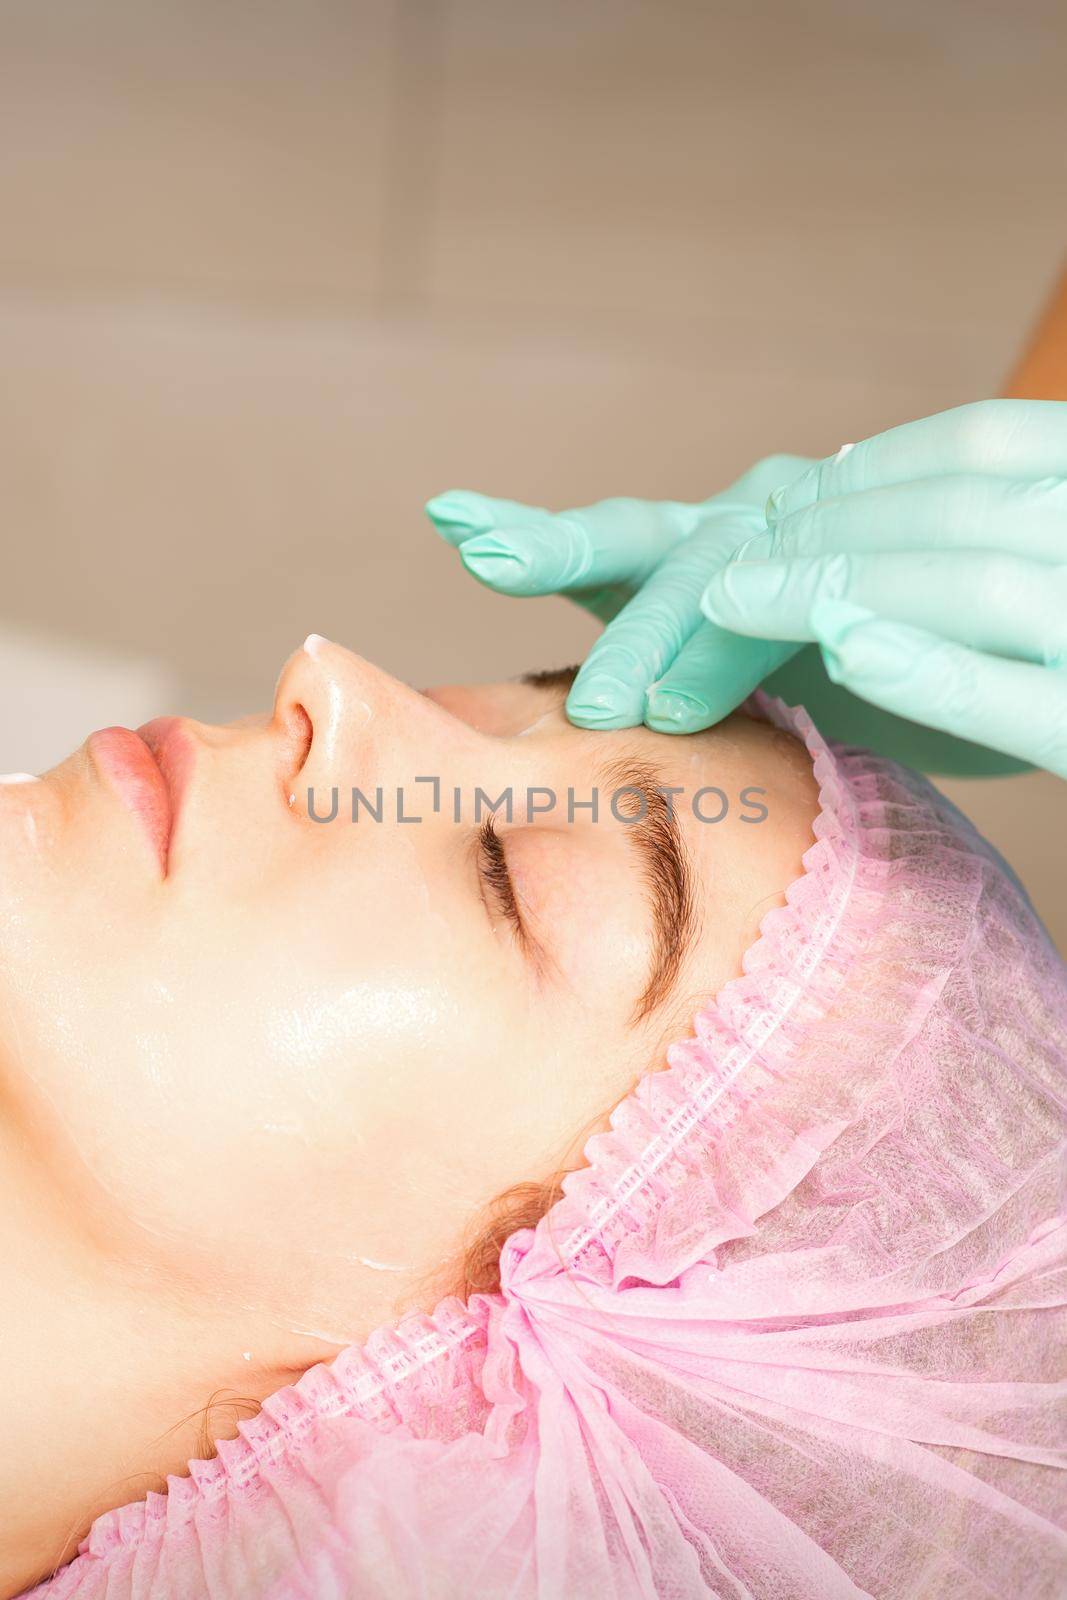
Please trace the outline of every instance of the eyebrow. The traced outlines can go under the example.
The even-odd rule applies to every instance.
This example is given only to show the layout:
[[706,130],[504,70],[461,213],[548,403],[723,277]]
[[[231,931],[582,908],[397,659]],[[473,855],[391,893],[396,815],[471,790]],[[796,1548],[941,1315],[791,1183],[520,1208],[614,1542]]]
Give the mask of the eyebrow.
[[639,859],[644,890],[652,918],[652,954],[650,974],[629,1021],[633,1026],[644,1019],[668,998],[699,930],[694,871],[679,823],[661,777],[651,765],[626,757],[607,763],[599,773],[603,784],[612,794],[614,814],[635,819],[626,822],[628,837]]
[[518,681],[525,686],[545,690],[569,690],[580,669],[580,663],[549,669],[529,670],[518,675]]
[[[614,791],[633,791],[635,802],[627,831],[640,860],[643,882],[652,917],[653,943],[650,976],[630,1019],[635,1026],[668,998],[699,930],[694,869],[675,813],[657,772],[649,764],[620,758],[601,768],[601,780]],[[542,690],[567,692],[580,669],[578,665],[524,672],[518,680],[526,686]]]

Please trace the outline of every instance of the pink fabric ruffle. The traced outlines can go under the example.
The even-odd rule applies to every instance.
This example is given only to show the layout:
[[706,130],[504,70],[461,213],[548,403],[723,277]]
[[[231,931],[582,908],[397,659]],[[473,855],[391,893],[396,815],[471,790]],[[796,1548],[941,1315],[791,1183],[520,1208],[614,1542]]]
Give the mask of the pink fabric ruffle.
[[805,715],[757,695],[751,708],[805,740],[821,791],[815,838],[785,905],[768,913],[740,975],[699,1011],[689,1038],[622,1103],[550,1214],[504,1246],[501,1292],[405,1319],[271,1397],[235,1440],[158,1494],[97,1519],[74,1561],[33,1593],[42,1600],[163,1600],[375,1596],[780,1600],[869,1596],[921,1600],[1052,1600],[1067,1593],[1067,1237],[1064,1171],[1067,1022],[1066,972],[1014,878],[966,820],[922,778],[860,750],[826,746]]

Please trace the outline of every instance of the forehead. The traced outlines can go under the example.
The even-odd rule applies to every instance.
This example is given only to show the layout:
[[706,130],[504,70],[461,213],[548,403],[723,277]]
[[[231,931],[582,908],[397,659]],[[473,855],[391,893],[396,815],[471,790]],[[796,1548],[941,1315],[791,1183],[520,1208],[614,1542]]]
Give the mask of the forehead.
[[436,686],[424,693],[450,713],[484,734],[505,738],[542,739],[573,747],[575,759],[606,762],[623,755],[647,761],[660,771],[667,782],[715,784],[717,774],[733,783],[807,785],[810,780],[810,759],[797,741],[762,721],[737,711],[703,733],[680,736],[663,734],[641,727],[604,732],[579,729],[567,720],[564,706],[570,674],[562,671],[555,682],[537,684],[514,680],[493,683]]
[[550,688],[509,680],[490,683],[435,686],[423,691],[427,697],[480,732],[501,737],[516,736],[542,717],[555,715],[560,723],[567,724],[563,709],[566,687]]

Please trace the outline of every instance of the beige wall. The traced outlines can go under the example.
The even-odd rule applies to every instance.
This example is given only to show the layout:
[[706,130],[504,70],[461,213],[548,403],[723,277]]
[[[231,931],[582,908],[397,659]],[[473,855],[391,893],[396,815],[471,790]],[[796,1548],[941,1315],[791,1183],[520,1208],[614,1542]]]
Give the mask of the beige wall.
[[[6,506],[0,640],[30,640],[25,662],[84,660],[78,716],[97,667],[108,721],[168,683],[176,708],[214,717],[265,704],[280,660],[311,629],[334,635],[415,682],[494,675],[575,658],[591,638],[590,625],[562,602],[506,603],[471,584],[421,520],[422,499],[455,483],[559,505],[616,493],[703,498],[758,455],[783,448],[816,454],[900,420],[996,390],[1064,255],[1067,188],[1067,11],[1058,0],[821,1],[755,6],[696,0],[503,0],[0,0],[0,469]],[[1063,783],[1038,776],[949,790],[1010,855],[1067,946]],[[39,670],[8,671],[0,707],[4,763],[65,744],[74,710],[41,695]]]

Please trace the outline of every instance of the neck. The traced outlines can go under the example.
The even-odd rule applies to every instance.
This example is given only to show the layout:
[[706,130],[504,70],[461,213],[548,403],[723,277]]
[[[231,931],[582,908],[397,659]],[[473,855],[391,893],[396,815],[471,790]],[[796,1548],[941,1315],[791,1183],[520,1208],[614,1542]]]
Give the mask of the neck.
[[0,1455],[0,1595],[13,1596],[71,1558],[95,1515],[164,1487],[167,1473],[184,1473],[190,1458],[208,1453],[215,1440],[235,1435],[237,1420],[254,1412],[259,1402],[312,1364],[336,1353],[319,1341],[290,1334],[259,1312],[199,1307],[144,1267],[130,1267],[87,1248],[17,1138],[5,1132],[0,1143],[0,1280],[9,1286],[0,1317],[5,1448]]

